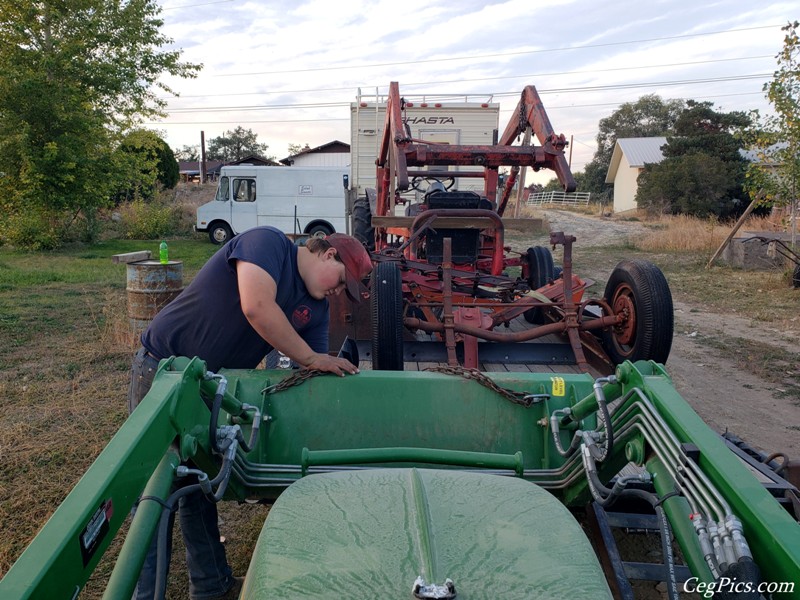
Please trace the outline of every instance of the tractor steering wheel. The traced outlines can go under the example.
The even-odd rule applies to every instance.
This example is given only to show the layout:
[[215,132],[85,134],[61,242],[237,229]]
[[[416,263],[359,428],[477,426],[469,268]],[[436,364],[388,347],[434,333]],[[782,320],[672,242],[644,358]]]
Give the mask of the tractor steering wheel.
[[431,184],[435,182],[441,183],[448,192],[455,184],[455,178],[450,176],[446,177],[420,176],[414,176],[411,181],[411,186],[414,190],[426,193]]

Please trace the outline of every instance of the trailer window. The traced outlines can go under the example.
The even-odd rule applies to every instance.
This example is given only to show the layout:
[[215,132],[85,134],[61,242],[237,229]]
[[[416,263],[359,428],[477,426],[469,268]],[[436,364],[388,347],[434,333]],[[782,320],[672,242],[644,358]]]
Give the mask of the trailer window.
[[233,179],[233,190],[234,200],[238,202],[254,202],[256,199],[256,179]]
[[218,201],[228,201],[229,197],[229,179],[226,175],[220,179],[218,188],[215,199]]

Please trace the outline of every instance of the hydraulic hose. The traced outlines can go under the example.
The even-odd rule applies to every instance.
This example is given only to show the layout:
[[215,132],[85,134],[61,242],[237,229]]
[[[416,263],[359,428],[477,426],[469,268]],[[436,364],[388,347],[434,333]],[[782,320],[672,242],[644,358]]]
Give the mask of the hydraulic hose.
[[596,379],[593,385],[593,388],[598,407],[598,417],[605,431],[606,440],[601,449],[595,457],[597,460],[602,462],[613,450],[614,436],[610,413],[608,410],[605,396],[602,388],[604,383],[616,383],[616,376],[610,376]]
[[167,576],[169,562],[168,543],[171,536],[171,520],[170,515],[174,512],[174,508],[180,498],[196,491],[201,491],[201,484],[194,484],[176,490],[168,499],[162,511],[158,529],[156,578],[154,592],[154,600],[163,600],[166,594]]
[[[635,497],[645,500],[654,508],[659,526],[662,550],[664,560],[667,572],[667,591],[669,600],[679,600],[679,594],[676,576],[673,550],[671,540],[672,536],[669,522],[659,500],[656,495],[639,489],[625,489],[626,482],[617,481],[611,490],[601,483],[595,469],[587,470],[589,486],[591,492],[596,502],[604,508],[610,507],[619,497]],[[637,478],[632,476],[629,481]],[[604,498],[601,494],[605,494]]]
[[[199,483],[186,486],[177,490],[171,494],[165,503],[159,523],[157,543],[157,560],[154,600],[161,600],[165,599],[169,558],[168,546],[171,533],[171,516],[181,497],[200,491],[216,504],[223,497],[232,473],[233,461],[236,453],[237,441],[231,441],[225,451],[222,467],[217,475],[213,480],[209,481],[206,474],[192,469],[183,469],[182,474],[198,473]],[[210,493],[214,485],[218,485],[216,493]]]
[[212,405],[209,427],[209,440],[213,453],[221,454],[216,434],[219,415],[227,386],[227,380],[224,376],[213,374],[209,371],[206,376],[211,379],[218,379],[218,384]]
[[553,437],[556,450],[563,457],[568,458],[577,450],[580,445],[581,439],[581,430],[576,430],[574,434],[569,447],[565,450],[562,445],[560,439],[560,431],[559,420],[563,417],[567,416],[571,413],[569,408],[552,411],[553,412],[550,418],[551,430]]

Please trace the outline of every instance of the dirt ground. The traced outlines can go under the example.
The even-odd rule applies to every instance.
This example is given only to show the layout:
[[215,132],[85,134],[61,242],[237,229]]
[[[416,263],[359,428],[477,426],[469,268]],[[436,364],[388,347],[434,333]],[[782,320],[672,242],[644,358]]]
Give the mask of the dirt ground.
[[[743,316],[715,313],[706,306],[680,298],[674,300],[675,316],[675,334],[671,353],[666,365],[678,391],[710,426],[720,432],[727,430],[746,440],[750,444],[767,452],[782,451],[794,458],[800,457],[800,437],[797,430],[800,425],[800,407],[777,386],[738,367],[736,360],[706,342],[710,337],[721,334],[733,338],[762,342],[767,341],[792,353],[798,353],[797,339],[793,334],[776,330],[772,324]],[[595,273],[582,271],[579,259],[581,247],[625,245],[633,236],[646,234],[647,228],[640,222],[616,220],[556,210],[544,210],[543,214],[553,231],[563,231],[576,237],[576,273],[604,281],[610,272]],[[798,366],[800,354],[796,354]]]

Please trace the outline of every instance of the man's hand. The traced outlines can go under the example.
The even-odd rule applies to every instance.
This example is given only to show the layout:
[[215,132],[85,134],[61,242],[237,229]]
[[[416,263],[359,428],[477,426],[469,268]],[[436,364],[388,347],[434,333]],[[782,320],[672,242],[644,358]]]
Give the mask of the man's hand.
[[359,373],[359,369],[346,359],[331,356],[327,354],[314,353],[306,363],[305,368],[312,369],[333,373],[339,376],[344,376],[345,373],[354,374]]

